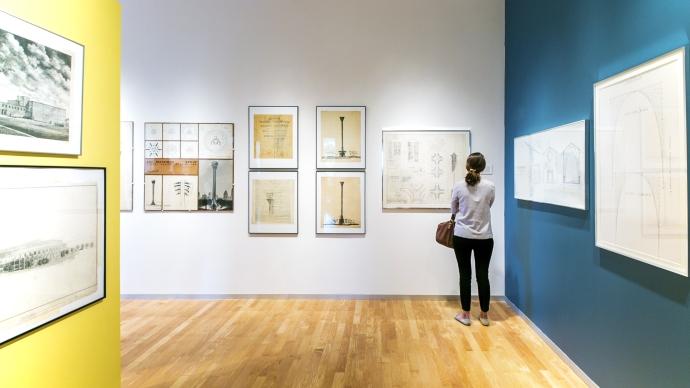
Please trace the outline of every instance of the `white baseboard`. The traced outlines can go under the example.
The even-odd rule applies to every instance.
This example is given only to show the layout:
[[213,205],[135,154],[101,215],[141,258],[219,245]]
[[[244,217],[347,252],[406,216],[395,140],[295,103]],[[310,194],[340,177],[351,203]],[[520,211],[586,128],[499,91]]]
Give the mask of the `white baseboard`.
[[539,327],[513,303],[507,297],[503,297],[503,300],[525,320],[528,324],[540,337],[586,384],[590,387],[599,387],[575,362],[568,357],[566,353],[561,350],[547,335],[543,333]]

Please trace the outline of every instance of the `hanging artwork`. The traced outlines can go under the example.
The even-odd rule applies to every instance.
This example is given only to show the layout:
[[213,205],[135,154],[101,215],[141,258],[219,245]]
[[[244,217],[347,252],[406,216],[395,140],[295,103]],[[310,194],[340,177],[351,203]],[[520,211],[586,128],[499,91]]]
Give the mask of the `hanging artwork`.
[[148,211],[232,211],[234,203],[234,126],[230,123],[145,123],[144,139],[145,170],[144,199],[144,209]]
[[249,106],[249,168],[269,168],[292,169],[298,168],[298,106],[279,107],[275,106]]
[[120,125],[120,211],[132,211],[133,207],[133,189],[134,185],[133,178],[133,122],[121,122]]
[[685,49],[681,48],[599,82],[594,87],[595,128],[594,133],[595,168],[596,183],[595,188],[596,246],[688,277],[687,163],[686,130]]
[[249,233],[288,234],[298,234],[298,210],[297,185],[298,175],[296,171],[249,171]]
[[384,129],[382,136],[383,140],[383,208],[428,208],[445,209],[450,207],[451,196],[454,183],[465,177],[465,161],[470,152],[470,130],[452,129],[403,130],[397,129]]
[[525,200],[569,207],[586,210],[586,195],[585,142],[586,120],[576,122],[514,139],[514,178],[515,198]]
[[84,46],[5,13],[0,12],[0,110],[0,150],[11,151],[79,155],[81,151],[82,117],[82,86],[83,80]]
[[357,233],[361,234],[365,233],[365,172],[324,172],[318,171],[316,175],[317,179],[317,220],[316,225],[317,233],[335,233],[352,234]]
[[317,168],[365,169],[366,136],[366,107],[362,106],[343,107],[323,106],[317,106],[316,111],[317,135]]
[[0,305],[0,344],[99,300],[105,298],[105,169],[99,168],[18,167],[5,166],[0,168],[0,213],[7,222],[0,223],[0,294],[7,296]]

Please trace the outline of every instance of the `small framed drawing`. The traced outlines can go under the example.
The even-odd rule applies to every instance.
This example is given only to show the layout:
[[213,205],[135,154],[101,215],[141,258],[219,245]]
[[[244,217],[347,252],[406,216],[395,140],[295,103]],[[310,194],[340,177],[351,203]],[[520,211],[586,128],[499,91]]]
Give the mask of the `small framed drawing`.
[[249,234],[298,234],[298,171],[249,171]]
[[446,209],[450,207],[451,196],[454,183],[465,177],[465,161],[470,152],[470,131],[466,129],[458,129],[430,127],[428,128],[385,128],[382,133],[383,173],[383,209],[413,209],[417,208]]
[[316,216],[316,233],[351,234],[365,234],[365,173],[361,171],[332,171],[328,172],[318,171],[316,175],[317,201]]
[[298,169],[298,106],[250,106],[248,110],[249,116],[249,168],[284,169]]
[[9,151],[77,155],[81,154],[82,116],[82,96],[84,53],[84,46],[3,12],[0,12],[0,46],[2,69],[0,80],[0,88],[3,92],[0,101],[0,150]]
[[366,106],[316,106],[317,138],[317,169],[364,169],[366,165]]
[[0,303],[0,344],[105,298],[105,168],[36,167],[0,166],[0,213],[7,222],[0,222],[0,294],[12,296]]
[[594,84],[595,246],[688,277],[688,224],[686,86],[686,53],[684,48],[680,48]]
[[133,177],[133,135],[134,123],[130,121],[124,121],[120,123],[120,211],[133,211],[133,190],[134,186]]

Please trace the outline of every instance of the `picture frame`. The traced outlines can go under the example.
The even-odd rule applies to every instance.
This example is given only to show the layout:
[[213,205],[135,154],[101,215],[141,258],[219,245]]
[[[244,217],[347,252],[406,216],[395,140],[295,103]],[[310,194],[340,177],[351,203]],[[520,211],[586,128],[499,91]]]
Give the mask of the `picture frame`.
[[[106,168],[91,167],[0,166],[0,212],[13,222],[0,224],[0,234],[4,237],[0,241],[0,293],[13,296],[0,306],[0,344],[9,341],[89,306],[106,297]],[[20,206],[27,203],[32,206]]]
[[586,143],[587,119],[574,122],[514,138],[514,198],[521,200],[544,203],[582,210],[587,210],[587,160]]
[[316,171],[316,234],[366,234],[366,176],[364,171]]
[[0,151],[73,155],[81,155],[82,139],[83,82],[84,72],[84,46],[80,44],[4,12],[0,11],[0,48],[7,56],[5,61],[6,69],[0,77],[0,88],[8,95],[14,96],[0,102]]
[[248,106],[249,150],[249,169],[298,169],[299,111],[299,106]]
[[600,248],[688,277],[687,123],[686,80],[686,48],[681,47],[600,81],[594,84],[595,234],[595,245]]
[[468,127],[387,127],[382,132],[382,209],[449,209],[452,191],[454,183],[465,177],[465,160],[471,152],[471,133]]
[[133,174],[134,152],[134,123],[130,121],[122,121],[120,124],[120,212],[129,212],[133,211],[133,197],[134,183]]
[[232,212],[234,208],[235,159],[234,154],[235,135],[233,123],[154,122],[146,122],[144,126],[144,211],[226,212]]
[[248,225],[249,234],[299,234],[298,171],[250,171],[248,173],[248,194],[249,198]]
[[316,106],[316,130],[317,169],[366,169],[366,106]]

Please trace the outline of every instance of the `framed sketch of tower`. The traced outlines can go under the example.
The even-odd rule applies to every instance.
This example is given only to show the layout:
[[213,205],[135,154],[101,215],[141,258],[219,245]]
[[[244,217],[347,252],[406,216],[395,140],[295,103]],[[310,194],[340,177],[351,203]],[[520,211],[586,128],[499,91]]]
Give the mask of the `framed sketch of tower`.
[[234,125],[230,123],[176,123],[146,122],[144,130],[144,152],[145,160],[144,175],[144,210],[149,211],[200,211],[215,212],[232,211],[234,207]]
[[594,118],[595,192],[595,238],[596,246],[688,277],[687,128],[686,113],[685,48],[680,48],[594,84]]
[[84,56],[84,46],[0,11],[0,109],[0,150],[11,151],[77,155],[81,154],[82,117],[82,95]]
[[316,218],[316,227],[317,233],[330,233],[361,234],[365,233],[365,173],[361,171],[317,171],[316,176],[317,199]]
[[105,168],[41,167],[1,166],[0,171],[0,213],[6,221],[0,223],[0,293],[11,296],[4,299],[0,306],[0,344],[97,301],[105,298]]
[[249,185],[248,189],[249,197],[249,234],[298,234],[298,171],[249,171]]
[[366,165],[366,106],[316,106],[317,137],[317,169],[364,169]]

